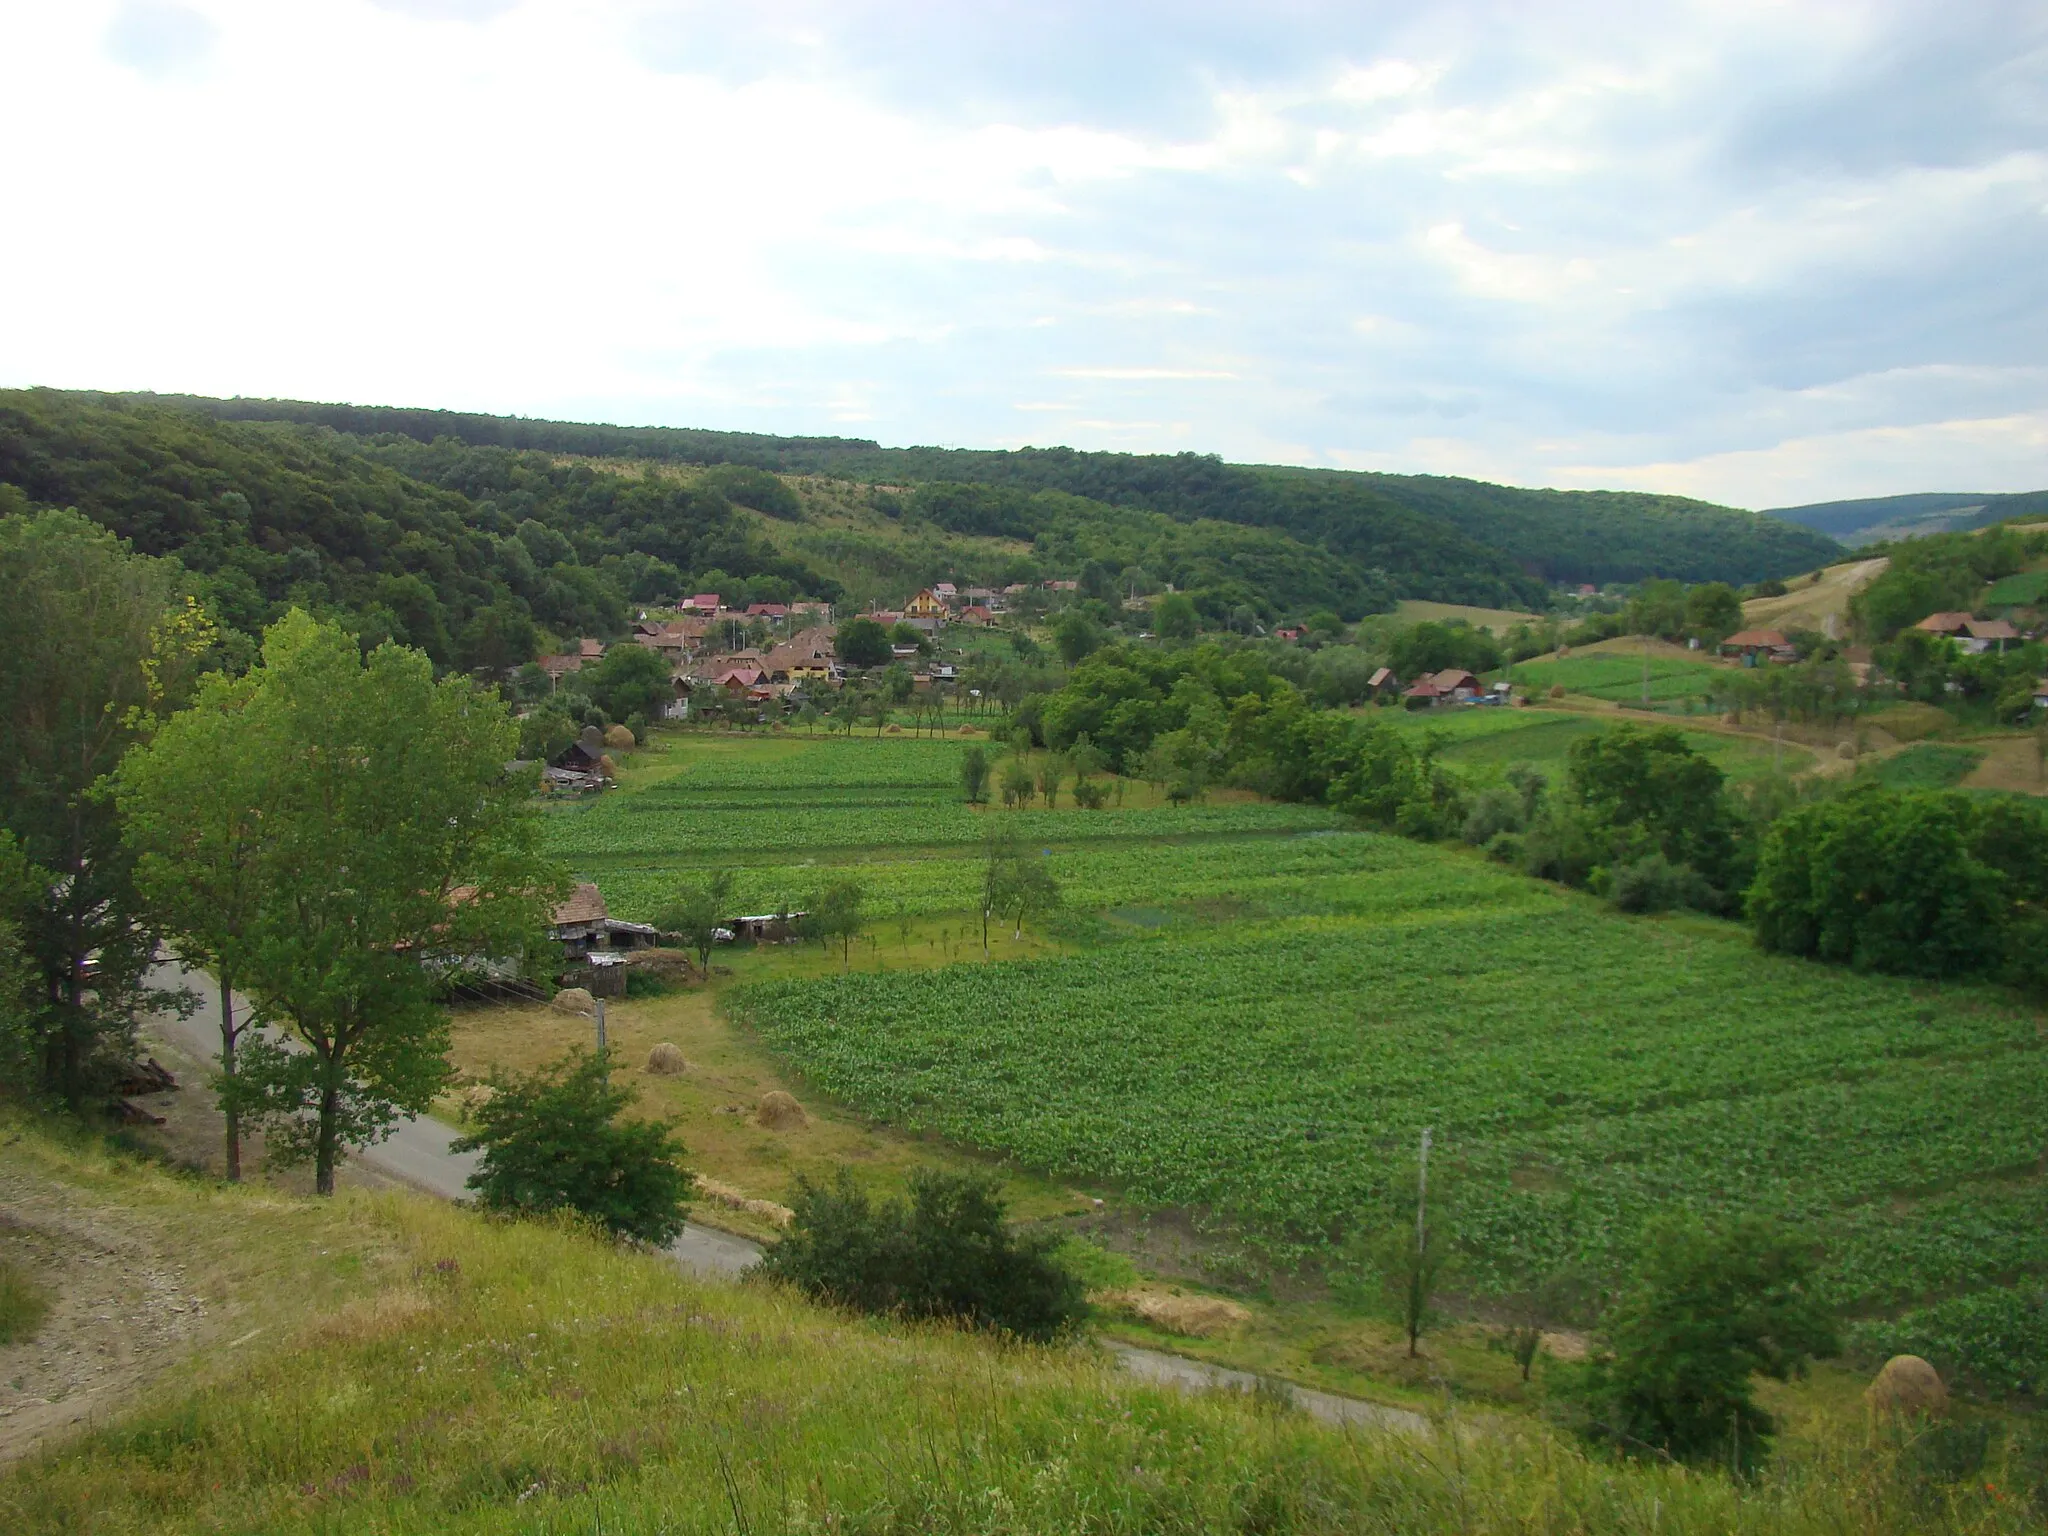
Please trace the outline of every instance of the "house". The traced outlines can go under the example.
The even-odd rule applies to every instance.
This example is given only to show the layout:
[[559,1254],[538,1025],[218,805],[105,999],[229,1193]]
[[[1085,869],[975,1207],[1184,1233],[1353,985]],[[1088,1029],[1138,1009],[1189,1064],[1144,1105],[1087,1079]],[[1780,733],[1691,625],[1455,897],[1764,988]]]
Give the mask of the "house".
[[1400,687],[1399,679],[1390,667],[1380,666],[1371,676],[1368,681],[1368,688],[1375,697],[1382,697],[1389,693],[1398,691]]
[[541,658],[539,665],[548,676],[552,684],[558,684],[563,676],[581,669],[583,662],[582,655],[574,653],[562,653]]
[[988,607],[976,604],[968,606],[960,610],[956,616],[956,622],[973,627],[993,627],[996,618]]
[[1722,641],[1719,650],[1723,656],[1738,657],[1749,667],[1763,661],[1790,660],[1797,654],[1783,633],[1775,630],[1755,629],[1738,631]]
[[915,658],[921,654],[920,647],[913,644],[894,644],[891,649],[893,657],[897,660],[906,660]]
[[733,938],[759,942],[785,942],[798,936],[800,925],[807,913],[799,911],[781,913],[734,917],[726,926]]
[[900,612],[880,610],[873,610],[864,616],[886,628],[892,628],[904,619],[904,614]]
[[[1300,640],[1304,632],[1301,628],[1292,626],[1278,627],[1273,631],[1274,637],[1281,640],[1292,642]],[[1142,600],[1134,599],[1130,601],[1140,606],[1147,606]]]
[[603,894],[594,883],[578,883],[569,898],[556,908],[550,918],[550,937],[562,945],[565,958],[572,960],[588,959],[594,952],[611,952],[653,947],[659,942],[659,931],[652,926],[609,917]]
[[709,616],[715,616],[722,607],[719,593],[706,593],[693,596],[685,600],[678,606],[683,612]]
[[581,638],[578,643],[578,654],[584,662],[592,662],[602,659],[607,647],[603,641],[593,638]]
[[1042,584],[1046,590],[1054,592],[1077,592],[1079,587],[1078,580],[1069,580],[1047,579]]
[[578,739],[548,760],[548,768],[574,773],[595,774],[601,773],[603,755],[601,741]]
[[942,602],[950,606],[959,598],[959,592],[952,582],[939,582],[931,589],[933,594]]
[[1580,583],[1577,588],[1577,595],[1582,598],[1589,598],[1598,595],[1598,588],[1592,583]]
[[756,665],[726,666],[714,674],[711,680],[713,685],[728,696],[737,696],[750,693],[764,685],[768,680],[765,672]]
[[1432,708],[1444,701],[1446,695],[1431,678],[1425,677],[1403,692],[1402,696],[1408,708]]
[[1966,632],[1971,622],[1971,616],[1965,612],[1937,612],[1929,615],[1913,626],[1917,630],[1941,636],[1960,637]]
[[904,606],[903,617],[912,620],[925,620],[942,624],[948,612],[946,604],[933,589],[923,589]]
[[1971,619],[1965,624],[1960,646],[1968,654],[1980,654],[1996,645],[1998,652],[2002,655],[2007,641],[2018,641],[2023,638],[2007,621],[2000,619],[1982,620]]
[[1474,675],[1461,669],[1446,669],[1428,679],[1443,697],[1454,699],[1467,699],[1483,695],[1486,686]]
[[779,603],[750,603],[745,611],[746,618],[753,619],[759,618],[778,623],[786,620],[789,615],[789,606]]

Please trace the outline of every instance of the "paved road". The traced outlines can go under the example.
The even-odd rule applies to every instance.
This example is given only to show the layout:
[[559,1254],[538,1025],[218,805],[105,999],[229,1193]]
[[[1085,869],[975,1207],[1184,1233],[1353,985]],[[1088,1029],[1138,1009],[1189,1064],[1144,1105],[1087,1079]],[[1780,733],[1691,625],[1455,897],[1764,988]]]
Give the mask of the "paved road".
[[[466,1182],[480,1155],[451,1150],[456,1133],[432,1118],[414,1117],[401,1121],[389,1138],[357,1154],[362,1160],[426,1192],[451,1200],[467,1198]],[[1188,1391],[1215,1389],[1253,1391],[1261,1379],[1251,1374],[1153,1350],[1113,1343],[1109,1346],[1122,1368],[1143,1380]],[[155,1016],[151,1024],[203,1060],[217,1061],[220,1029],[218,988],[209,976],[166,962],[151,977],[155,986],[187,986],[202,998],[201,1006],[187,1019],[167,1014]],[[1428,1421],[1420,1414],[1284,1383],[1275,1383],[1297,1406],[1326,1423],[1364,1426],[1426,1436],[1432,1432]],[[760,1260],[761,1247],[745,1238],[691,1223],[668,1250],[683,1266],[703,1275],[736,1276]]]
[[[428,1117],[410,1117],[400,1122],[388,1138],[354,1155],[382,1171],[428,1193],[450,1200],[468,1198],[467,1180],[480,1161],[480,1153],[451,1150],[457,1132]],[[218,986],[209,975],[188,971],[174,962],[165,962],[152,975],[153,984],[164,987],[185,986],[199,995],[202,1005],[188,1018],[160,1014],[150,1022],[183,1048],[209,1062],[218,1060],[220,1027]],[[759,1261],[760,1246],[744,1238],[690,1223],[668,1251],[684,1265],[701,1273],[736,1275]],[[237,1013],[246,1005],[238,995]]]

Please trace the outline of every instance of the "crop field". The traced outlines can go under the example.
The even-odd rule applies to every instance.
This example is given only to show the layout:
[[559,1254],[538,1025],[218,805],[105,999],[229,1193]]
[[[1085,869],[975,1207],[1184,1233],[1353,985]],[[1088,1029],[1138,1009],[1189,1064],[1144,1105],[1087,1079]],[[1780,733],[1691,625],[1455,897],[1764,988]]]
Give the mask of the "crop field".
[[[1383,1221],[1418,1130],[1433,1126],[1469,1291],[1507,1294],[1568,1270],[1612,1271],[1644,1216],[1668,1204],[1773,1212],[1812,1234],[1826,1255],[1823,1284],[1873,1350],[1919,1339],[1986,1382],[2027,1391],[2048,1351],[2048,1317],[2027,1287],[2048,1274],[2048,1187],[2040,1160],[2048,1075],[2041,1017],[1999,990],[1896,981],[1757,954],[1740,928],[1704,918],[1637,919],[1509,872],[1469,853],[1351,829],[1325,810],[1243,802],[1114,810],[972,810],[959,803],[957,741],[678,737],[630,771],[627,790],[552,813],[550,840],[627,917],[651,916],[695,870],[734,868],[741,907],[800,906],[825,880],[858,877],[877,931],[900,919],[952,934],[960,964],[745,981],[720,991],[731,1017],[823,1094],[886,1123],[1000,1154],[1048,1175],[1118,1189],[1137,1205],[1195,1210],[1282,1261],[1328,1262],[1350,1236]],[[984,963],[971,941],[988,828],[1010,829],[1059,881],[1065,911],[1050,958]],[[1564,752],[1607,717],[1502,709],[1395,718],[1401,730],[1442,730],[1446,758],[1472,768],[1524,759],[1561,771]],[[1692,732],[1734,772],[1769,761],[1768,745]]]
[[[1641,658],[1613,653],[1538,659],[1516,665],[1511,671],[1514,682],[1543,691],[1560,684],[1569,692],[1615,702],[1633,702],[1642,699],[1644,667]],[[1703,708],[1710,685],[1725,670],[1706,662],[1654,655],[1649,662],[1649,698],[1654,707],[1667,710],[1682,708],[1688,700]]]
[[1983,751],[1967,747],[1921,743],[1879,761],[1869,771],[1871,776],[1890,789],[1942,789],[1958,785],[1975,770],[1985,756]]
[[[1613,716],[1540,709],[1482,707],[1423,711],[1378,711],[1371,717],[1419,735],[1434,732],[1444,738],[1440,754],[1445,762],[1482,773],[1527,761],[1561,781],[1572,744],[1619,724]],[[1690,747],[1715,762],[1729,778],[1738,781],[1778,772],[1797,773],[1812,765],[1812,754],[1795,746],[1785,746],[1774,760],[1773,745],[1754,739],[1695,730],[1683,732]],[[1665,726],[1675,723],[1666,719],[1638,720],[1642,724]]]
[[[2004,1273],[2048,1270],[2039,1134],[2048,1113],[2048,1060],[2038,1018],[1995,992],[1921,987],[1758,956],[1735,929],[1633,922],[1548,892],[1543,902],[1272,921],[1247,934],[1136,941],[1056,960],[760,985],[734,997],[740,1015],[829,1092],[891,1121],[1009,1153],[1032,1167],[1112,1182],[1143,1203],[1203,1208],[1303,1254],[1382,1219],[1414,1134],[1430,1124],[1454,1179],[1456,1222],[1478,1289],[1508,1291],[1576,1264],[1608,1269],[1644,1214],[1664,1204],[1776,1212],[1829,1241],[1828,1291],[1850,1311],[1878,1311]],[[1439,853],[1450,881],[1465,861]]]

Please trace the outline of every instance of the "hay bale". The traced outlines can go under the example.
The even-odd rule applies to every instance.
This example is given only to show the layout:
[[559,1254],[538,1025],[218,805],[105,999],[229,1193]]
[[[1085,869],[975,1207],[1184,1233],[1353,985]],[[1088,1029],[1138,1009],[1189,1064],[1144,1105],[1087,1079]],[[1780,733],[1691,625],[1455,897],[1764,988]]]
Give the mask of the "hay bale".
[[1565,697],[1566,691],[1562,683],[1551,685],[1548,697],[1554,700],[1560,700]]
[[884,734],[894,734],[898,735],[902,734],[902,726],[892,723],[886,727]]
[[1252,1315],[1246,1307],[1225,1298],[1146,1288],[1136,1288],[1103,1294],[1095,1299],[1102,1304],[1164,1330],[1191,1337],[1211,1338],[1233,1333],[1251,1321]]
[[696,1191],[701,1198],[729,1209],[758,1217],[778,1227],[787,1227],[793,1220],[794,1210],[778,1203],[748,1196],[736,1188],[698,1175],[696,1181]]
[[756,1123],[765,1128],[776,1130],[798,1129],[807,1126],[808,1120],[803,1108],[793,1096],[783,1090],[774,1090],[763,1096],[759,1102],[755,1117]]
[[648,1056],[645,1070],[652,1075],[678,1075],[687,1071],[687,1063],[679,1047],[669,1042],[661,1042],[653,1046]]
[[553,1007],[583,1014],[595,1014],[595,998],[586,988],[572,987],[558,991],[552,1000]]
[[1838,757],[1845,760],[1854,760],[1857,755],[1856,743],[1851,739],[1845,739],[1839,742],[1837,749]]
[[1879,1416],[1914,1416],[1939,1417],[1948,1407],[1948,1392],[1936,1369],[1924,1358],[1912,1355],[1899,1355],[1888,1360],[1866,1390],[1863,1397],[1871,1412]]
[[637,745],[632,730],[623,724],[613,724],[605,730],[603,738],[604,744],[609,749],[621,751],[630,751]]
[[608,752],[598,758],[598,772],[601,777],[607,779],[615,779],[617,774],[617,763]]

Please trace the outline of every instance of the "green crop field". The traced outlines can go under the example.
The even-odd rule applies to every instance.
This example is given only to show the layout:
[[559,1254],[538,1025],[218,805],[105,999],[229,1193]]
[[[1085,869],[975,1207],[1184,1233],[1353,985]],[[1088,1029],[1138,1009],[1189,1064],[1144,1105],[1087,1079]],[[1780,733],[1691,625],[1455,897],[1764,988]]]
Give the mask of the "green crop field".
[[[1417,735],[1436,734],[1443,739],[1439,755],[1448,763],[1483,773],[1526,761],[1561,780],[1572,744],[1619,724],[1615,717],[1547,709],[1479,707],[1412,711],[1381,710],[1371,717]],[[1812,765],[1812,754],[1794,745],[1775,750],[1771,742],[1692,729],[1683,733],[1689,746],[1716,763],[1730,779],[1739,781],[1778,772],[1797,773]],[[1637,721],[1650,726],[1671,726],[1675,722],[1662,718]]]
[[1984,752],[1971,748],[1922,742],[1881,760],[1869,769],[1869,774],[1890,789],[1940,789],[1957,785],[1983,761]]
[[[1066,914],[1052,958],[949,966],[755,982],[723,993],[732,1015],[822,1091],[872,1116],[1120,1191],[1140,1205],[1202,1211],[1283,1262],[1326,1260],[1350,1236],[1383,1220],[1414,1134],[1432,1125],[1471,1292],[1504,1293],[1571,1269],[1611,1272],[1646,1214],[1669,1204],[1772,1212],[1808,1231],[1826,1254],[1824,1284],[1872,1350],[1920,1340],[1994,1386],[2039,1390],[2048,1326],[2034,1287],[2048,1271],[2048,1186],[2039,1160],[2048,1078],[2041,1017],[2000,990],[1903,982],[1757,954],[1740,927],[1701,918],[1640,920],[1509,872],[1470,853],[1352,829],[1323,809],[1242,802],[1100,811],[970,809],[958,802],[956,741],[676,737],[621,792],[552,813],[553,845],[626,916],[648,916],[703,866],[734,867],[742,907],[798,906],[827,879],[856,875],[879,929],[898,916],[973,926],[986,829],[1007,828],[1060,882]],[[1472,769],[1529,759],[1561,772],[1569,744],[1616,721],[1538,709],[1400,718],[1401,730],[1442,730],[1444,757]],[[1692,732],[1733,771],[1769,762],[1767,745]]]
[[[1614,653],[1556,658],[1542,658],[1519,664],[1510,671],[1514,681],[1529,688],[1545,690],[1560,684],[1569,692],[1616,702],[1635,702],[1643,697],[1645,663],[1639,658]],[[1654,707],[1667,710],[1681,707],[1689,700],[1702,706],[1712,682],[1721,669],[1707,662],[1653,656],[1648,665],[1650,701]]]

